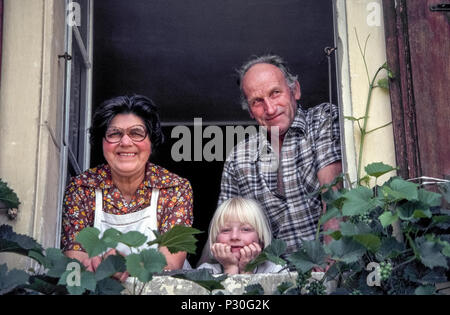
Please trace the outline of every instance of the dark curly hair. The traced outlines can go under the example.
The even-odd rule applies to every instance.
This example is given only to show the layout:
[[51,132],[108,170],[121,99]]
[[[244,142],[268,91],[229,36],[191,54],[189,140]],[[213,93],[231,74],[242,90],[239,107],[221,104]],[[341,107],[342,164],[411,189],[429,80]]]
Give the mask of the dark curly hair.
[[118,96],[105,101],[95,110],[92,121],[92,126],[90,129],[90,142],[93,147],[101,147],[103,138],[110,123],[115,116],[119,114],[133,114],[141,118],[144,122],[153,148],[157,147],[164,142],[164,137],[161,128],[159,116],[157,111],[157,107],[152,100],[145,96],[141,95],[135,95],[131,96]]

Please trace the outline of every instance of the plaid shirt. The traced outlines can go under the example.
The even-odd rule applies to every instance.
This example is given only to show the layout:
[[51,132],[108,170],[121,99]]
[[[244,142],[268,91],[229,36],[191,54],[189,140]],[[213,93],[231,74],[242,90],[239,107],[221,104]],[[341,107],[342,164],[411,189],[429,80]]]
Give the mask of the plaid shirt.
[[336,105],[331,106],[332,110],[331,116],[329,103],[324,103],[304,111],[299,105],[293,122],[285,136],[281,152],[281,157],[279,161],[266,136],[261,137],[261,133],[252,135],[234,147],[224,164],[219,200],[219,204],[232,197],[239,196],[255,199],[260,202],[268,217],[272,229],[273,237],[284,240],[287,244],[286,254],[292,253],[299,249],[302,239],[309,240],[314,238],[318,221],[322,211],[321,197],[308,197],[308,195],[317,191],[320,186],[317,173],[322,168],[341,159],[338,110]]

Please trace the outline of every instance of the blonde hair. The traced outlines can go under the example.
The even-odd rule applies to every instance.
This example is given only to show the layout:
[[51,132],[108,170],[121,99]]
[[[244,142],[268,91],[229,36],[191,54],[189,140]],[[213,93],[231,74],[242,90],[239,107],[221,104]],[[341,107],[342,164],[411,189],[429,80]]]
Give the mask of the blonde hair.
[[217,209],[210,223],[208,241],[210,245],[214,244],[221,228],[225,225],[225,223],[231,219],[239,220],[239,222],[246,223],[252,226],[257,232],[259,241],[264,248],[271,244],[272,236],[271,230],[265,214],[258,203],[254,200],[240,197],[233,197],[223,202]]

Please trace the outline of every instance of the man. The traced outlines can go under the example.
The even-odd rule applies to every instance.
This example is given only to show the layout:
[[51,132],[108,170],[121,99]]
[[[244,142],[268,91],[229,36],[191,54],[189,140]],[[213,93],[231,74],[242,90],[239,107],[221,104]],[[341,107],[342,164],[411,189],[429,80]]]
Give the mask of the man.
[[[287,243],[286,255],[297,251],[303,240],[314,239],[316,233],[318,220],[325,210],[319,196],[310,197],[322,185],[330,182],[342,172],[339,133],[338,111],[336,106],[324,103],[307,110],[302,109],[297,103],[301,96],[300,85],[296,77],[289,72],[283,60],[279,56],[271,55],[256,58],[243,65],[239,71],[241,96],[251,116],[262,128],[266,128],[267,137],[252,135],[235,147],[231,152],[224,164],[219,200],[219,204],[233,196],[241,196],[255,199],[261,203],[269,219],[274,237],[283,240]],[[329,220],[323,230],[338,228],[338,220]]]

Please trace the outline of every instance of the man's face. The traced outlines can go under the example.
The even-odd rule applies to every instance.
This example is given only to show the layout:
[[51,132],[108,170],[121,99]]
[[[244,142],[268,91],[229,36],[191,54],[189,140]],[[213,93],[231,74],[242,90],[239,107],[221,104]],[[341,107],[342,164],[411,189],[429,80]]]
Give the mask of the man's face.
[[278,126],[280,136],[284,135],[288,130],[294,119],[297,108],[297,100],[299,100],[301,95],[299,83],[297,81],[293,92],[289,87],[283,74],[280,69],[273,65],[272,64],[257,64],[251,67],[244,76],[243,81],[243,90],[246,96],[249,106],[249,110],[252,117],[262,126],[266,126],[270,132],[270,127],[274,126]]

